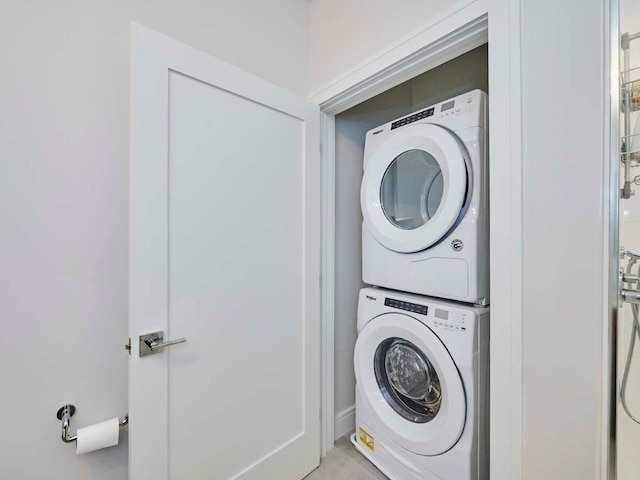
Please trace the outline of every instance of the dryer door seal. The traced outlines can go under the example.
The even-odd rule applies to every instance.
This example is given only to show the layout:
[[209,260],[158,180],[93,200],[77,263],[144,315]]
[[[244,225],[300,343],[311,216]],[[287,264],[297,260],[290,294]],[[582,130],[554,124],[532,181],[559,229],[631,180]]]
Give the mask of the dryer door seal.
[[[387,313],[370,320],[358,335],[354,356],[354,365],[356,380],[363,393],[364,399],[375,413],[378,423],[391,438],[402,447],[417,454],[430,456],[439,455],[451,449],[458,441],[463,432],[467,413],[467,403],[462,379],[456,365],[442,341],[430,328],[418,320],[406,314]],[[405,358],[393,359],[401,366],[390,371],[388,364],[386,376],[395,377],[399,369],[412,378],[406,378],[403,385],[394,378],[382,382],[380,378],[380,372],[387,360],[380,358],[381,351],[390,351],[394,344],[407,347],[414,352],[400,353]],[[433,369],[432,373],[420,368],[420,364]],[[389,391],[389,385],[394,388],[395,392]],[[424,392],[423,399],[416,398]],[[412,367],[411,363],[417,363],[418,367]],[[406,412],[400,412],[398,408],[403,408]]]
[[387,248],[402,253],[411,253],[429,248],[445,236],[459,219],[467,198],[471,192],[471,171],[468,167],[469,157],[463,144],[452,132],[440,126],[429,124],[414,124],[394,131],[367,162],[361,189],[361,203],[364,220],[377,241]]

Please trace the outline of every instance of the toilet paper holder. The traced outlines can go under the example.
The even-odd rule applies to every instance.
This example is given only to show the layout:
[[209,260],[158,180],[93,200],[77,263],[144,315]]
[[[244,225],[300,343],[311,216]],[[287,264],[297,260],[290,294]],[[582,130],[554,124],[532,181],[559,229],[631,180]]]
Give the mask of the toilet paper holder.
[[[77,435],[69,435],[70,419],[75,413],[76,409],[74,405],[69,404],[61,407],[57,412],[56,417],[62,421],[62,432],[61,437],[63,442],[67,443],[71,443],[77,440]],[[119,421],[119,427],[122,428],[126,426],[129,422],[129,417],[128,412],[123,419]]]

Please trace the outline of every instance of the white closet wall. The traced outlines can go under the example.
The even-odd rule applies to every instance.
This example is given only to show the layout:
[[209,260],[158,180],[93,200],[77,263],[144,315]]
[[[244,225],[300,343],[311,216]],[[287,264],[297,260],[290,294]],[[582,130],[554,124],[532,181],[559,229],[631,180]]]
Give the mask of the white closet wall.
[[522,313],[515,312],[515,322],[523,318],[522,412],[523,416],[523,479],[593,480],[600,477],[599,469],[603,358],[603,295],[607,275],[603,268],[603,233],[608,219],[603,214],[604,173],[608,168],[608,149],[604,143],[604,130],[610,128],[604,109],[605,79],[609,74],[609,67],[603,56],[609,47],[608,38],[603,36],[606,3],[599,0],[522,0],[519,20],[522,24],[520,62],[522,85],[522,166],[523,304]]

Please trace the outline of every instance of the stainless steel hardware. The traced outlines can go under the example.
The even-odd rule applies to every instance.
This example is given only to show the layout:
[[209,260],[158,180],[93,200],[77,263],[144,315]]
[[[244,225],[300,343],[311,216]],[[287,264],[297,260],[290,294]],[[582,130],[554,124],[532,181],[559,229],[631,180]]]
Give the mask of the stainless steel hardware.
[[634,259],[640,259],[640,252],[634,250],[628,249],[624,249],[620,252],[622,252],[622,254]]
[[621,198],[628,199],[636,193],[631,189],[631,185],[635,183],[635,178],[632,174],[631,168],[639,166],[640,152],[637,148],[632,146],[640,140],[636,131],[632,133],[631,124],[631,117],[630,113],[640,109],[640,68],[631,68],[630,64],[631,60],[631,51],[630,53],[631,42],[640,38],[640,32],[632,34],[626,33],[622,35],[621,42],[623,69],[621,73],[620,84],[621,92],[621,107],[624,113],[623,130],[621,146],[621,160],[623,167],[623,176],[624,178],[623,187],[620,192]]
[[125,350],[127,350],[128,354],[131,355],[131,340],[129,337],[127,345],[126,343],[125,346]]
[[187,338],[180,338],[164,342],[164,331],[158,331],[152,333],[141,335],[139,337],[139,356],[144,357],[153,354],[159,353],[166,347],[186,342]]
[[624,302],[635,304],[640,304],[640,290],[622,289],[620,293],[621,299]]
[[[75,413],[76,409],[74,405],[69,404],[65,405],[58,410],[56,415],[58,419],[62,421],[62,432],[61,437],[63,442],[67,443],[71,443],[77,440],[77,435],[69,435],[70,419]],[[129,421],[129,416],[127,413],[122,420],[119,420],[119,427],[122,428],[128,425]]]
[[633,356],[637,341],[640,335],[640,252],[622,248],[620,250],[620,259],[628,258],[626,269],[620,268],[618,277],[619,291],[619,298],[622,303],[629,303],[633,320],[628,348],[620,386],[619,400],[622,407],[631,420],[640,425],[640,417],[628,406],[627,389],[628,381],[632,365]]
[[622,247],[620,250],[620,258],[623,259],[628,258],[626,270],[620,269],[618,281],[619,285],[619,291],[620,301],[640,305],[640,270],[632,274],[633,269],[640,260],[640,252]]
[[640,291],[636,290],[640,279],[640,275],[631,273],[633,268],[640,258],[640,253],[631,249],[620,248],[620,259],[629,258],[626,271],[620,268],[618,279],[619,298],[621,302],[626,302],[636,304],[640,304]]

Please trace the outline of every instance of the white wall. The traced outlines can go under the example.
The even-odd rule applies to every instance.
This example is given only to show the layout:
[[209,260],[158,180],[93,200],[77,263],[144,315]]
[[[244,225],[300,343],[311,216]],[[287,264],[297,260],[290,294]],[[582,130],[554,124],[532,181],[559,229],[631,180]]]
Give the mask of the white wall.
[[0,340],[0,411],[4,412],[3,435],[0,445],[0,477],[19,479],[124,479],[127,475],[127,440],[115,448],[76,458],[73,446],[60,442],[60,424],[54,412],[65,402],[73,402],[79,410],[73,419],[73,429],[127,412],[127,356],[123,347],[127,339],[128,137],[130,23],[133,19],[210,53],[297,93],[307,93],[308,5],[300,0],[245,1],[241,2],[184,0],[48,1],[2,1],[0,24],[1,63],[0,88],[0,312],[3,330]]
[[418,29],[444,13],[472,3],[474,0],[464,0],[452,3],[446,0],[399,0],[395,1],[375,0],[312,0],[310,4],[310,91],[313,92],[332,83],[357,66],[385,50],[393,43],[409,37]]
[[604,49],[608,48],[603,36],[605,2],[598,0],[521,0],[522,83],[523,235],[524,336],[523,391],[523,467],[525,480],[555,479],[582,480],[598,478],[600,403],[602,395],[602,300],[606,274],[602,269],[604,219],[602,215],[603,200],[604,144],[603,78],[608,72],[604,65]]
[[[640,456],[637,452],[640,448],[640,425],[631,420],[621,407],[619,402],[617,420],[617,471],[619,480],[635,480],[640,472]],[[640,246],[640,187],[634,186],[635,194],[629,200],[620,200],[620,245],[626,248],[637,250]],[[618,326],[618,379],[622,379],[626,363],[633,319],[630,304],[625,304],[622,308]],[[629,374],[626,391],[627,404],[635,418],[640,418],[640,349],[636,342]],[[640,2],[633,0],[621,0],[620,5],[620,25],[622,33],[628,32],[633,33],[640,32]],[[640,67],[640,40],[635,40],[631,45],[631,68]],[[631,125],[632,129],[640,117],[640,113],[636,112],[631,115]],[[640,71],[632,78],[640,80]],[[626,259],[620,265],[626,268]],[[632,170],[632,175],[638,174]]]

